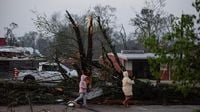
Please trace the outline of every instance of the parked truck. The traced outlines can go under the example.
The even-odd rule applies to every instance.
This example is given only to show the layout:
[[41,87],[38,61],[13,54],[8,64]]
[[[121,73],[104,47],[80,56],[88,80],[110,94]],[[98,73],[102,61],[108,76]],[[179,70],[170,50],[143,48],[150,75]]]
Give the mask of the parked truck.
[[60,63],[60,66],[62,70],[62,74],[61,71],[60,72],[59,67],[57,63],[41,62],[39,64],[39,68],[38,68],[35,70],[20,70],[18,75],[16,79],[17,80],[21,80],[25,82],[31,80],[41,81],[50,82],[59,82],[64,79],[63,75],[67,75],[65,76],[70,78],[73,77],[78,77],[78,72],[76,70],[68,68],[68,67]]

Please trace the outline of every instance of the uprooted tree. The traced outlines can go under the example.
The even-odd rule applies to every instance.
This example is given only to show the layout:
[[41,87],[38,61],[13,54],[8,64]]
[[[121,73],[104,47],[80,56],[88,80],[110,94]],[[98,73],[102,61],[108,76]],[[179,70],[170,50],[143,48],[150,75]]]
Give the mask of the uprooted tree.
[[92,49],[93,45],[92,41],[93,29],[93,18],[91,16],[89,17],[88,28],[88,44],[87,55],[84,48],[83,39],[81,36],[81,32],[79,27],[78,26],[75,22],[74,20],[68,11],[66,11],[66,12],[68,16],[68,18],[72,24],[73,29],[74,29],[77,40],[79,52],[80,59],[81,65],[82,70],[86,73],[89,73],[85,75],[87,75],[91,76],[92,55]]
[[[97,6],[94,8],[95,10],[90,12],[91,15],[89,17],[87,34],[87,49],[84,49],[83,42],[83,40],[79,26],[77,24],[72,17],[68,11],[66,11],[66,12],[71,23],[73,27],[77,40],[78,44],[81,67],[83,71],[87,71],[89,76],[91,76],[92,72],[92,66],[97,66],[92,62],[93,50],[93,35],[99,35],[100,37],[99,41],[100,41],[102,48],[102,56],[107,58],[103,58],[104,62],[106,60],[108,60],[108,65],[112,65],[108,67],[106,67],[105,63],[103,64],[101,64],[101,69],[107,70],[105,69],[108,68],[107,71],[107,72],[111,69],[115,71],[115,74],[121,74],[121,71],[125,69],[121,63],[118,56],[117,55],[114,45],[112,45],[112,41],[110,36],[109,33],[111,31],[109,25],[110,18],[104,18],[105,17],[109,17],[107,16],[109,15],[101,15],[103,14],[107,14],[109,13],[104,13],[109,10],[113,10],[110,6],[100,7],[102,6]],[[113,62],[107,54],[108,52],[112,52],[114,55],[115,59],[120,67],[121,69],[120,71],[115,69]],[[98,29],[94,34],[93,21],[93,17],[95,21],[96,20],[98,26],[97,29]],[[86,52],[87,50],[87,54]],[[110,14],[109,16],[110,17]]]
[[104,38],[101,40],[102,50],[102,56],[104,56],[108,61],[111,65],[111,67],[115,69],[114,65],[112,61],[108,55],[108,51],[109,52],[113,53],[115,61],[116,61],[120,68],[120,72],[119,70],[115,70],[115,71],[118,75],[121,74],[121,71],[125,70],[125,69],[121,63],[118,56],[116,51],[115,50],[114,39],[112,39],[113,26],[112,28],[111,25],[113,23],[114,23],[112,19],[115,19],[115,16],[113,14],[116,9],[112,7],[108,6],[103,7],[101,6],[97,6],[94,8],[94,12],[93,12],[96,18],[97,23],[99,28],[100,33],[101,31],[101,36]]
[[[115,9],[109,6],[101,7],[103,6],[96,6],[94,11],[90,11],[85,15],[81,17],[75,16],[77,15],[71,15],[67,10],[66,12],[66,16],[69,21],[69,23],[67,24],[58,19],[58,15],[54,14],[50,20],[48,20],[46,16],[42,16],[37,14],[37,19],[35,22],[37,27],[48,37],[53,37],[51,45],[51,51],[52,51],[49,57],[59,63],[59,60],[67,57],[71,57],[77,60],[78,65],[80,69],[81,69],[88,74],[87,75],[91,76],[92,72],[92,67],[97,67],[103,69],[107,68],[104,63],[100,66],[97,65],[92,61],[94,53],[95,50],[95,55],[98,54],[107,55],[108,52],[112,52],[114,54],[115,58],[115,59],[121,68],[121,70],[124,70],[123,66],[122,66],[116,53],[112,38],[111,37],[112,29],[109,25],[111,21],[112,11]],[[112,61],[107,62],[112,66],[107,67],[111,69],[117,74],[121,74],[120,72],[116,70]],[[110,60],[108,56],[105,56],[108,58],[105,60]],[[87,17],[87,21],[85,23],[85,21]],[[93,23],[95,23],[96,21],[97,25]],[[106,48],[104,49],[100,50],[102,49],[100,48]],[[107,12],[111,11],[111,13]]]

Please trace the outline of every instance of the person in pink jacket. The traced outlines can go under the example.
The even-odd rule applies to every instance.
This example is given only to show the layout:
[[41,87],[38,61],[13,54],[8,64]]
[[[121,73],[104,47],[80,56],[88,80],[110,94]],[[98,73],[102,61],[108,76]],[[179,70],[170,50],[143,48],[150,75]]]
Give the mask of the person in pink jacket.
[[86,84],[87,76],[83,74],[82,73],[81,78],[79,84],[79,95],[80,93],[79,97],[74,100],[77,104],[77,100],[78,101],[82,99],[83,101],[83,106],[87,106],[87,101],[86,103],[87,97],[86,99],[87,87],[87,82]]
[[130,79],[127,71],[124,71],[123,73],[122,86],[122,90],[125,96],[125,100],[123,101],[123,105],[127,107],[128,107],[129,100],[131,99],[133,95],[132,86],[134,84],[134,80],[132,80]]

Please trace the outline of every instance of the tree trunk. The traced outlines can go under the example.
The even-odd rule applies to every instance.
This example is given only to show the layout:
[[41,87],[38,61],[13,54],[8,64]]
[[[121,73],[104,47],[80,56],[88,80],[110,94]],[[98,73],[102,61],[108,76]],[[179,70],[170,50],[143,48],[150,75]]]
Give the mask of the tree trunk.
[[80,54],[81,68],[85,73],[87,71],[86,66],[86,61],[87,61],[84,48],[82,40],[80,31],[79,27],[78,27],[73,19],[68,11],[66,9],[67,16],[68,14],[68,19],[69,19],[73,26],[73,28],[75,32],[78,44],[79,52]]
[[111,41],[108,36],[107,37],[106,31],[103,27],[101,23],[100,17],[98,17],[97,20],[99,26],[104,38],[108,44],[111,50],[114,55],[115,59],[120,67],[122,72],[123,71],[125,70],[125,69],[123,65],[122,65],[116,52],[114,47],[111,43]]
[[88,75],[91,76],[92,72],[92,60],[93,52],[92,54],[93,42],[93,38],[92,40],[93,34],[93,19],[90,15],[89,19],[89,23],[87,24],[89,24],[88,29],[88,44],[87,55],[87,59],[88,67],[87,65],[89,72],[88,70]]

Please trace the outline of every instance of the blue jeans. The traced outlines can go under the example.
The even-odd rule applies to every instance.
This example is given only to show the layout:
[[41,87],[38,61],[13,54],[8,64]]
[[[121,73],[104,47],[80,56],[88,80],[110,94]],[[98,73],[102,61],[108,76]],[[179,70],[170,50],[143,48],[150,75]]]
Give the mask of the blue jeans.
[[83,99],[83,105],[87,105],[86,99],[87,101],[86,94],[87,93],[80,93],[79,97],[74,100],[76,102],[82,99]]

